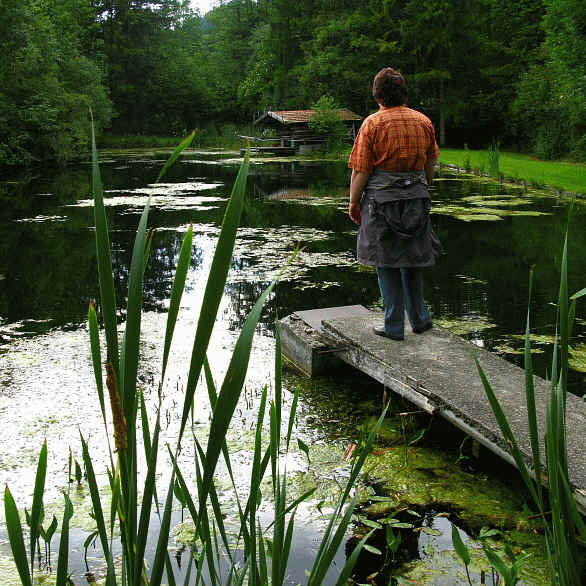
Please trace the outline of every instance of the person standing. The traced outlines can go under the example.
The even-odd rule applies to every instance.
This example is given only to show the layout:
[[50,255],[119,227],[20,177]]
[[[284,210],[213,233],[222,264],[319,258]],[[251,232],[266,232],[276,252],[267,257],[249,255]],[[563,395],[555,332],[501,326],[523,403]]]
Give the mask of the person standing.
[[357,256],[360,263],[376,267],[377,275],[384,306],[384,325],[374,326],[374,333],[395,340],[404,340],[404,314],[406,310],[413,332],[419,334],[433,327],[430,314],[424,301],[421,269],[435,264],[436,258],[443,252],[441,244],[433,230],[430,219],[431,201],[427,187],[432,183],[435,165],[439,152],[432,123],[425,115],[406,106],[407,86],[402,74],[388,66],[377,73],[373,83],[373,96],[380,109],[365,119],[356,138],[348,163],[352,171],[350,187],[349,216],[359,227],[357,243]]

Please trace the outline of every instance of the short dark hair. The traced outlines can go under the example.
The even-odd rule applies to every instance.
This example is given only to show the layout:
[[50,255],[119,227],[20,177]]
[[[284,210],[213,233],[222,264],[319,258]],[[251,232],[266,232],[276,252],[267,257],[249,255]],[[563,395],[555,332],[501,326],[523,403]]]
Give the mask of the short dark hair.
[[395,70],[390,67],[386,67],[379,71],[375,77],[373,83],[373,97],[387,107],[397,106],[405,104],[408,92],[407,84],[400,72]]

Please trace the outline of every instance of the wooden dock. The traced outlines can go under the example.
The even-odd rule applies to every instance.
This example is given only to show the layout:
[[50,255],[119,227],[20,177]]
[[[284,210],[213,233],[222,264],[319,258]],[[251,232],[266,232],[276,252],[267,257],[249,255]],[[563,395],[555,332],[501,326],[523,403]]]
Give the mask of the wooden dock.
[[[287,156],[294,155],[296,152],[296,148],[289,146],[282,146],[277,145],[273,146],[250,146],[250,154],[271,154]],[[247,149],[245,148],[241,148],[240,151],[241,156],[243,156]]]
[[[525,398],[525,375],[523,370],[498,356],[471,344],[455,334],[436,326],[423,334],[415,335],[406,326],[404,341],[399,342],[374,335],[372,327],[383,323],[383,312],[372,312],[361,306],[347,306],[296,312],[280,321],[283,354],[309,376],[321,374],[335,367],[337,361],[342,360],[365,373],[430,414],[440,415],[508,462],[514,464],[489,405],[473,359],[476,355],[500,402],[527,462],[532,461]],[[567,398],[567,439],[570,480],[577,504],[582,514],[586,514],[586,401],[570,394]],[[534,376],[537,412],[540,417],[540,437],[543,445],[547,386],[545,380]],[[542,444],[543,461],[545,451]]]

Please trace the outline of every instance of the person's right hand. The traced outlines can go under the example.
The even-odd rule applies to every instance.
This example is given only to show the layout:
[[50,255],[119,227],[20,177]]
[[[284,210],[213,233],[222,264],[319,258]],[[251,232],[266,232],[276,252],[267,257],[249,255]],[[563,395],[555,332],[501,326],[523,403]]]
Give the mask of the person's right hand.
[[360,202],[349,202],[349,208],[348,212],[350,217],[352,221],[358,225],[360,225],[361,219],[361,213]]

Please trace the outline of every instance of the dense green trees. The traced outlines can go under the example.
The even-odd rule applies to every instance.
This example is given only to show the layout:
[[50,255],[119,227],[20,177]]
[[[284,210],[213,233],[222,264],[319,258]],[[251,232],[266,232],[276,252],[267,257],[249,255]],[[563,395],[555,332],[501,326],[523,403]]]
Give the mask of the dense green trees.
[[579,160],[586,161],[586,69],[584,56],[586,52],[586,4],[578,0],[547,0],[543,24],[545,40],[535,53],[530,69],[521,76],[513,110],[521,122],[520,127],[525,136],[530,148],[540,156],[553,159],[570,153]]
[[23,0],[18,3],[0,0],[3,16],[0,27],[3,56],[0,71],[0,165],[51,159],[64,161],[83,151],[87,143],[87,107],[92,106],[98,124],[114,133],[176,134],[214,124],[250,122],[255,112],[268,108],[306,108],[325,95],[365,116],[376,107],[369,93],[373,73],[390,64],[405,73],[410,89],[409,104],[430,114],[444,144],[482,146],[492,141],[549,157],[568,156],[586,160],[585,51],[586,5],[578,0],[481,0],[471,3],[460,0],[339,0],[225,0],[203,17],[191,9],[188,0]]
[[22,164],[53,159],[61,162],[70,159],[87,144],[88,128],[88,108],[92,107],[98,128],[109,123],[111,109],[99,65],[83,54],[83,14],[77,11],[75,0],[21,0],[17,2],[3,0],[0,4],[0,37],[2,41],[2,58],[0,65],[0,165]]

